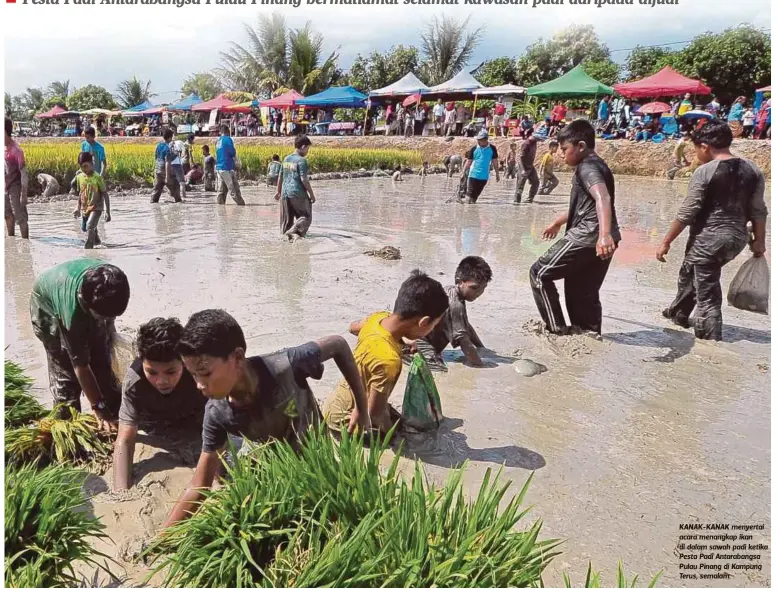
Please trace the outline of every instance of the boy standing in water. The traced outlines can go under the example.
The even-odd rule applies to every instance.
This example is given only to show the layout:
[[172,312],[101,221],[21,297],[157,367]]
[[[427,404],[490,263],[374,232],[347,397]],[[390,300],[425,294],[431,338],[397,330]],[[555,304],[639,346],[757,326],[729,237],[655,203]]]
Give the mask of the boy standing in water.
[[187,138],[186,142],[183,143],[183,153],[181,157],[184,176],[186,176],[192,168],[193,153],[193,149],[195,138],[194,134],[189,134]]
[[330,336],[268,355],[247,357],[245,337],[241,328],[234,318],[222,310],[205,310],[191,315],[179,342],[178,349],[186,368],[194,378],[201,392],[207,399],[202,431],[202,451],[192,480],[174,507],[163,527],[167,527],[190,516],[198,507],[203,495],[201,491],[210,488],[222,463],[220,456],[224,453],[229,435],[240,436],[254,442],[263,443],[275,440],[283,440],[298,448],[301,435],[321,423],[321,413],[308,383],[308,378],[321,379],[326,361],[333,359],[355,395],[356,405],[349,422],[349,430],[370,427],[366,399],[359,373],[347,342],[340,336]]
[[595,152],[595,130],[587,120],[580,119],[572,122],[561,130],[557,136],[566,163],[574,169],[569,210],[557,218],[542,234],[546,240],[554,239],[562,226],[566,224],[566,234],[532,265],[530,272],[530,283],[537,307],[548,331],[555,334],[568,334],[570,329],[565,322],[554,281],[564,279],[565,299],[571,327],[601,334],[602,310],[599,293],[620,238],[615,208],[614,178],[608,166]]
[[24,154],[19,146],[12,138],[13,125],[11,119],[6,116],[5,121],[5,219],[8,236],[14,236],[16,223],[19,227],[22,239],[29,239],[28,218],[27,209],[28,174]]
[[82,143],[80,151],[92,154],[93,166],[95,172],[101,176],[105,176],[107,169],[107,163],[105,149],[103,145],[96,141],[96,133],[94,127],[88,127],[84,133],[85,139]]
[[[416,269],[401,285],[392,313],[385,311],[375,313],[360,321],[353,322],[350,326],[350,333],[359,337],[354,354],[362,386],[367,396],[367,405],[372,426],[383,433],[388,432],[400,416],[387,402],[402,371],[402,339],[414,340],[425,337],[438,324],[449,305],[449,298],[440,283]],[[357,391],[352,389],[350,384],[342,380],[324,404],[324,415],[331,430],[338,431],[348,423],[359,401]]]
[[204,191],[215,191],[215,183],[216,177],[215,168],[216,162],[215,158],[211,155],[209,146],[206,145],[202,146],[204,174]]
[[515,179],[516,177],[517,156],[516,147],[516,143],[512,140],[509,145],[509,150],[506,158],[506,162],[505,179]]
[[540,167],[541,187],[539,191],[539,195],[549,195],[559,184],[559,180],[554,173],[554,156],[557,151],[559,146],[558,141],[553,140],[549,142],[548,151],[541,159]]
[[102,243],[98,233],[98,222],[104,210],[106,214],[105,222],[111,222],[110,202],[104,178],[96,173],[93,168],[92,153],[83,152],[79,155],[78,162],[81,170],[74,179],[71,186],[73,192],[79,196],[78,206],[73,213],[74,218],[82,217],[82,230],[87,233],[84,249],[91,249]]
[[520,161],[522,169],[521,176],[517,183],[515,194],[514,203],[518,204],[521,203],[524,186],[528,180],[530,184],[529,193],[527,203],[533,203],[535,197],[539,189],[540,181],[534,164],[537,151],[537,146],[538,140],[533,134],[523,142],[520,153]]
[[267,174],[267,184],[273,187],[277,185],[279,176],[281,172],[282,164],[281,166],[280,158],[278,154],[273,154],[271,161],[268,165]]
[[[729,149],[733,140],[732,130],[725,121],[711,120],[692,133],[696,156],[702,164],[693,174],[689,185],[688,194],[657,252],[657,259],[663,263],[672,243],[688,225],[689,233],[684,259],[679,272],[677,296],[669,307],[662,312],[664,317],[685,328],[694,327],[695,336],[700,339],[722,340],[722,292],[720,282],[722,267],[739,255],[749,241],[748,222],[752,224],[753,238],[750,247],[755,257],[763,256],[766,250],[765,242],[767,210],[764,199],[765,181],[763,173],[752,161],[733,156]],[[696,307],[696,313],[692,323],[691,314]]]
[[151,203],[158,203],[164,187],[167,186],[170,193],[176,202],[181,202],[178,182],[174,179],[172,171],[168,176],[168,169],[175,158],[175,154],[171,148],[170,143],[173,137],[173,132],[169,129],[165,129],[163,133],[163,139],[157,145],[155,151],[155,183],[151,199]]
[[221,134],[216,144],[216,169],[219,180],[219,188],[217,198],[217,204],[225,204],[228,189],[233,200],[238,205],[245,206],[244,200],[243,200],[235,167],[235,163],[237,155],[233,140],[230,136],[230,130],[227,125],[223,125],[220,130]]
[[291,154],[284,159],[277,183],[277,191],[274,199],[280,202],[280,227],[282,235],[290,242],[305,237],[312,220],[312,206],[316,201],[309,179],[309,169],[306,157],[312,142],[306,135],[299,135],[295,140],[295,153]]

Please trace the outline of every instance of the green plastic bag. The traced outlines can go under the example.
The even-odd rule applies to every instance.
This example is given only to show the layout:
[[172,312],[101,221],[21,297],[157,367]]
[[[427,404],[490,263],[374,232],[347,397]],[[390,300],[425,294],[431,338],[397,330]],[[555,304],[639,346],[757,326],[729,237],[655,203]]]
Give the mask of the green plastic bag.
[[420,354],[415,353],[411,362],[403,402],[403,423],[414,429],[421,430],[426,430],[438,427],[443,417],[440,399],[434,379],[424,359]]

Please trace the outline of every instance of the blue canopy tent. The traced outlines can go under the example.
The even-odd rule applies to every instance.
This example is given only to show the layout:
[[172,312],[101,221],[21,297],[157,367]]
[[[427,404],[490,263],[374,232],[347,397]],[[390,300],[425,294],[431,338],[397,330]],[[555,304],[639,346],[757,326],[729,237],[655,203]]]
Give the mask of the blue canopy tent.
[[364,108],[366,105],[367,95],[361,93],[351,86],[345,86],[341,87],[331,87],[322,92],[295,101],[296,105],[308,107],[333,108]]
[[203,101],[197,94],[193,93],[188,96],[177,103],[172,104],[167,107],[167,110],[172,111],[187,111],[191,110],[192,106],[202,103]]
[[771,85],[763,88],[758,89],[755,94],[754,109],[755,112],[758,112],[764,99],[764,93],[771,93]]
[[127,109],[123,112],[136,112],[143,111],[150,108],[154,106],[150,101],[146,100],[146,101],[134,106]]

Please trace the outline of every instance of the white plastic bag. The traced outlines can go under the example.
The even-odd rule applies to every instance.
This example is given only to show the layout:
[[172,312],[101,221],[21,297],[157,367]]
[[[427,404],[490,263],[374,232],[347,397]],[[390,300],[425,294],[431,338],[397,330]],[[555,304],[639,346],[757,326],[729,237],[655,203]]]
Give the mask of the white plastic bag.
[[744,263],[736,274],[730,285],[727,296],[728,303],[733,307],[743,310],[766,314],[768,310],[770,275],[768,264],[764,256],[750,258]]

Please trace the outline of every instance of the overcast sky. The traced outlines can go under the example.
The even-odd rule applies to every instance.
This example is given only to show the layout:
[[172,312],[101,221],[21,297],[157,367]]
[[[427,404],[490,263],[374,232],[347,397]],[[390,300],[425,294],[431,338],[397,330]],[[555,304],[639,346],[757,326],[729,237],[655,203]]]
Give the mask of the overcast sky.
[[[30,86],[44,87],[53,80],[71,80],[71,87],[94,83],[114,92],[119,81],[136,76],[142,80],[150,79],[160,102],[175,99],[182,80],[190,73],[212,69],[219,63],[219,51],[225,49],[231,41],[246,42],[243,23],[255,24],[258,14],[272,11],[273,7],[215,5],[205,6],[100,5],[92,6],[25,5],[2,4],[5,38],[5,90],[15,95]],[[743,22],[766,28],[770,26],[770,0],[680,0],[679,6],[546,6],[533,9],[528,6],[459,6],[433,7],[406,5],[390,6],[283,6],[277,9],[285,15],[290,26],[297,27],[310,20],[324,36],[327,52],[340,47],[340,67],[346,70],[358,53],[367,53],[373,49],[385,50],[395,44],[418,45],[420,30],[433,15],[444,12],[461,20],[470,15],[472,26],[484,25],[485,34],[472,63],[503,55],[515,56],[538,37],[546,37],[572,23],[591,23],[612,50],[687,40],[707,30],[716,32]],[[622,61],[628,52],[614,52],[613,59]]]

